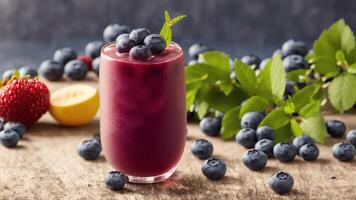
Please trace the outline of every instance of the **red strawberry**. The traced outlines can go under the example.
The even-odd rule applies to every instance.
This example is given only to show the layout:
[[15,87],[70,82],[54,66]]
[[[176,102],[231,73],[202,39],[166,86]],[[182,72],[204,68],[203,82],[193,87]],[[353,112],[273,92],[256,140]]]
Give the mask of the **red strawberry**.
[[36,122],[49,108],[49,100],[50,94],[48,89],[46,85],[38,80],[32,79],[22,79],[18,80],[16,79],[12,79],[3,86],[0,91],[0,116],[4,118],[6,122],[7,121],[13,121],[20,122],[28,126],[29,126]]
[[79,60],[86,64],[88,68],[89,71],[93,70],[92,69],[92,63],[93,59],[91,57],[84,55],[79,55],[77,58],[77,60]]

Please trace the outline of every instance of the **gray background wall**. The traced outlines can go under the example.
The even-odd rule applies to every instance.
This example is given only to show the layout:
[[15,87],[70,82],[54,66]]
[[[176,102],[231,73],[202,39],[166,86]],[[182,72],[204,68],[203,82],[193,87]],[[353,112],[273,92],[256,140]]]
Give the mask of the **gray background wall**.
[[50,57],[55,49],[65,46],[69,46],[81,51],[88,41],[101,38],[103,28],[110,23],[117,23],[126,24],[132,27],[147,27],[153,32],[158,32],[163,22],[163,9],[169,10],[172,15],[185,14],[189,17],[174,28],[174,36],[176,41],[180,43],[186,48],[194,42],[208,43],[212,47],[226,51],[236,57],[240,56],[246,53],[255,53],[264,57],[268,56],[286,40],[292,38],[303,40],[310,44],[322,30],[333,22],[342,17],[356,30],[356,1],[348,0],[0,0],[0,65],[1,69],[17,67],[24,65],[31,65],[36,66],[44,59]]

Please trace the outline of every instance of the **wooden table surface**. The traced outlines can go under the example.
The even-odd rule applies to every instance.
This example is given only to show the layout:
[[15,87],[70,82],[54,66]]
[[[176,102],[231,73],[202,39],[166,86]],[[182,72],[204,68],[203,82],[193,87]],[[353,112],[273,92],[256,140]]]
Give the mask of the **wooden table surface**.
[[[342,140],[329,139],[326,145],[319,145],[321,153],[318,160],[314,162],[306,162],[299,158],[290,163],[281,163],[273,159],[269,160],[265,169],[260,172],[254,172],[247,169],[242,163],[242,155],[246,150],[232,141],[223,141],[218,138],[207,137],[201,132],[196,124],[188,124],[189,130],[185,152],[177,171],[170,179],[162,183],[147,185],[127,184],[124,190],[119,192],[113,192],[105,188],[103,180],[107,172],[112,169],[101,154],[98,160],[90,162],[84,160],[77,155],[76,150],[77,144],[99,131],[99,122],[98,117],[91,123],[85,126],[74,128],[65,127],[57,125],[48,113],[27,132],[24,138],[16,149],[6,149],[0,145],[0,199],[42,199],[46,200],[55,199],[356,199],[356,160],[350,163],[340,163],[331,156],[331,145]],[[222,159],[226,162],[228,170],[224,180],[212,182],[205,178],[201,172],[202,161],[195,158],[190,152],[190,145],[192,141],[199,138],[206,138],[214,144],[214,156]],[[283,196],[276,195],[270,190],[267,183],[270,176],[280,170],[288,171],[294,178],[295,184],[291,193]],[[347,123],[349,129],[356,128],[356,116],[351,114],[338,115],[334,114],[326,114],[326,118],[332,118],[341,119]],[[48,84],[51,91],[73,83],[68,81]],[[92,75],[84,82],[97,86],[97,79]]]

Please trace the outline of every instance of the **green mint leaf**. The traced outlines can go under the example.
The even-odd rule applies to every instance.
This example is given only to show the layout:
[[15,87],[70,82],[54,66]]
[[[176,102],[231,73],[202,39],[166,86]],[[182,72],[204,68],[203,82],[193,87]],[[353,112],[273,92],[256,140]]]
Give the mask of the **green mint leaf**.
[[240,111],[240,107],[239,106],[232,109],[225,113],[225,114],[222,121],[221,137],[224,139],[229,139],[235,136],[240,129],[240,120],[239,115]]
[[196,96],[203,83],[201,82],[191,82],[193,83],[186,84],[186,110],[190,110],[188,109],[194,104]]
[[282,99],[284,93],[286,81],[286,73],[282,63],[281,56],[277,53],[265,67],[261,72],[261,73],[258,80],[259,80],[259,92],[261,95],[262,93],[265,98],[269,98],[270,99],[274,96],[279,98]]
[[306,69],[296,69],[298,70],[294,70],[287,73],[286,80],[290,80],[296,82],[298,82],[299,81],[301,77],[305,77],[307,72],[309,71]]
[[227,73],[227,76],[230,72],[230,59],[229,55],[225,54],[224,52],[216,51],[211,51],[200,54],[198,59],[200,63],[205,63],[216,67]]
[[211,84],[215,84],[219,81],[226,79],[227,75],[227,74],[222,71],[218,68],[214,66],[203,63],[197,63],[195,64],[185,68],[186,82],[187,83],[201,79],[203,79]]
[[285,142],[289,140],[293,137],[293,133],[290,126],[290,123],[288,123],[283,126],[279,128],[274,130],[275,131],[275,135],[274,142],[276,143]]
[[309,117],[314,115],[321,112],[320,111],[321,104],[320,100],[316,100],[318,101],[313,101],[309,103],[302,108],[300,109],[299,114],[300,116],[305,117]]
[[327,37],[328,35],[327,41],[333,46],[337,49],[340,49],[341,47],[341,39],[342,33],[346,25],[346,24],[344,20],[345,19],[341,19],[339,20],[330,26],[330,27],[327,31]]
[[356,76],[345,72],[333,79],[331,83],[328,88],[328,92],[330,103],[331,101],[332,106],[340,112],[343,112],[351,108],[355,104],[356,100],[356,93],[352,91],[356,88]]
[[352,31],[349,26],[345,26],[343,30],[342,29],[341,38],[341,49],[347,54],[349,54],[355,47],[355,37]]
[[295,137],[302,136],[304,134],[302,129],[301,128],[299,124],[295,119],[291,119],[290,123],[290,127],[292,132]]
[[333,58],[336,56],[330,57],[318,56],[315,62],[315,71],[327,77],[333,77],[339,74],[340,71],[340,67],[338,67],[335,58]]
[[197,108],[197,112],[199,119],[201,119],[208,113],[209,107],[208,103],[205,101],[202,102],[201,101]]
[[260,126],[269,126],[276,130],[288,124],[291,119],[291,116],[284,111],[283,108],[277,108],[268,114],[262,121],[259,125]]
[[356,63],[354,63],[347,68],[347,72],[354,74],[356,74]]
[[300,126],[305,134],[310,136],[316,141],[320,143],[324,143],[327,135],[325,126],[324,121],[320,113],[317,114],[312,116],[306,117],[308,118],[303,118],[301,124],[300,122]]
[[165,21],[169,26],[171,23],[171,18],[168,11],[166,9],[164,13]]
[[174,25],[183,19],[186,18],[186,15],[180,15],[176,17],[174,17],[171,21],[170,26],[173,26]]
[[283,108],[284,112],[290,115],[291,115],[296,112],[296,110],[295,106],[291,100],[289,98]]
[[345,56],[344,52],[342,50],[338,50],[337,52],[336,50],[335,57],[336,60],[338,65],[340,66],[347,67],[348,65],[348,63]]
[[250,112],[260,112],[264,111],[268,108],[269,104],[268,100],[265,99],[265,98],[258,96],[254,96],[246,100],[241,108],[240,113],[240,119],[245,113]]
[[236,77],[239,82],[242,89],[251,96],[255,96],[257,93],[257,78],[254,71],[247,65],[239,60],[237,59],[235,59],[235,69]]
[[166,42],[166,46],[169,46],[172,40],[172,32],[171,27],[181,20],[187,16],[185,15],[181,15],[176,17],[172,19],[171,18],[167,10],[166,10],[164,14],[165,18],[165,23],[164,23],[162,28],[160,32],[160,35],[164,38]]
[[205,100],[208,102],[210,108],[214,108],[213,109],[224,113],[235,107],[239,106],[243,100],[244,101],[247,97],[247,96],[240,88],[236,87],[234,87],[232,92],[230,94],[226,95],[217,88],[212,88],[207,96]]
[[294,94],[291,98],[291,100],[293,103],[297,112],[303,107],[307,104],[312,100],[314,95],[317,93],[320,88],[320,85],[318,84],[312,84],[314,85],[310,85],[303,88]]

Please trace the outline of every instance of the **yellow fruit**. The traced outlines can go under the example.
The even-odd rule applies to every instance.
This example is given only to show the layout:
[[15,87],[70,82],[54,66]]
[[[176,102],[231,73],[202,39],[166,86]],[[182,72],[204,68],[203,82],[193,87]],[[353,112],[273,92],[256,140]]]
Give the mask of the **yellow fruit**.
[[97,89],[89,85],[77,84],[60,89],[56,91],[51,94],[50,103],[50,113],[58,123],[63,125],[70,126],[76,126],[83,125],[91,121],[95,116],[99,108],[99,95]]

